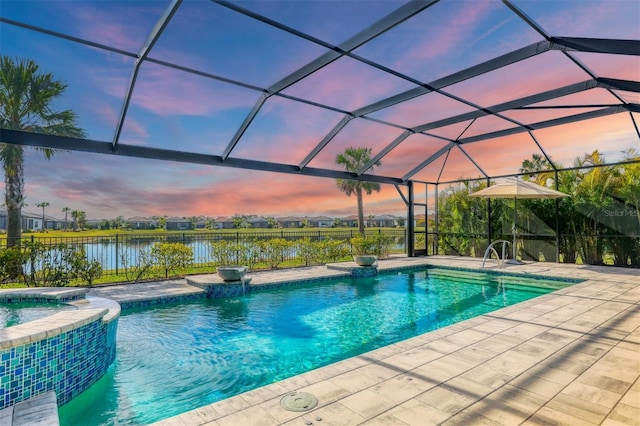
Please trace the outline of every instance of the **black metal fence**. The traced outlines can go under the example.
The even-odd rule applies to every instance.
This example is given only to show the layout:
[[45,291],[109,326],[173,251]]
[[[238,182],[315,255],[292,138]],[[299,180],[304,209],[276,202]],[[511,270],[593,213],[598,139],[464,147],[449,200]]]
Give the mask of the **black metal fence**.
[[[526,233],[518,233],[516,240],[516,252],[519,259],[526,261],[538,261],[618,266],[640,268],[640,235],[600,234],[594,235],[582,234],[538,235]],[[426,245],[424,233],[420,234],[421,238],[416,238],[416,250],[426,250],[426,255],[442,254],[463,256],[482,257],[489,244],[488,234],[479,233],[462,233],[428,232]],[[493,240],[500,239],[513,241],[513,234],[500,234],[491,236]],[[512,255],[510,246],[508,254]]]
[[[214,243],[222,241],[233,242],[252,247],[276,239],[282,239],[292,243],[307,239],[312,242],[329,241],[343,241],[349,250],[349,240],[359,234],[357,230],[341,230],[327,229],[325,230],[278,230],[223,232],[218,231],[206,232],[176,232],[157,234],[126,233],[102,236],[52,237],[28,236],[22,240],[26,242],[37,242],[53,249],[62,244],[84,251],[89,261],[96,260],[100,263],[104,271],[103,275],[118,275],[126,268],[137,263],[141,255],[157,243],[180,243],[190,247],[193,252],[193,261],[192,268],[210,268],[218,263]],[[402,228],[367,230],[366,235],[382,234],[392,239],[391,253],[406,253],[406,230]],[[299,246],[291,243],[282,253],[281,262],[295,263],[300,260]]]

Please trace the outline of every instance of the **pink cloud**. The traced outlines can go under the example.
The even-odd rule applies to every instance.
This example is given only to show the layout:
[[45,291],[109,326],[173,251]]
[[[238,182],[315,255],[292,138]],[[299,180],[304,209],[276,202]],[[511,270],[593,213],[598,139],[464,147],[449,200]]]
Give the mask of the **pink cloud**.
[[[28,204],[34,204],[48,200],[51,204],[46,213],[60,217],[61,208],[67,206],[73,209],[85,210],[90,218],[144,215],[172,215],[185,216],[200,215],[215,216],[241,213],[277,216],[290,214],[303,215],[327,214],[336,215],[355,214],[355,199],[347,197],[336,188],[335,180],[244,170],[90,154],[76,153],[55,156],[51,161],[46,161],[37,152],[29,151],[26,173]],[[402,214],[401,201],[393,187],[383,186],[383,192],[366,198],[365,211],[387,213]]]
[[547,52],[537,56],[462,82],[446,88],[447,92],[485,107],[571,84],[589,79],[589,75],[584,72],[559,52]]
[[531,137],[527,132],[495,139],[466,144],[465,143],[462,147],[486,173],[492,176],[510,174],[519,172],[523,161],[531,158],[532,154],[543,155]]
[[98,3],[75,3],[63,12],[69,17],[73,18],[78,29],[81,37],[96,41],[102,44],[113,46],[136,53],[140,50],[149,33],[156,21],[161,15],[164,9],[159,3],[150,2],[123,4],[116,8],[102,8]]
[[430,157],[447,144],[445,141],[417,134],[408,137],[381,160],[381,166],[375,169],[375,174],[385,176],[398,176],[402,177],[425,160]]
[[132,102],[158,115],[165,116],[178,115],[207,116],[222,110],[229,110],[235,108],[251,108],[258,98],[260,93],[240,88],[199,77],[147,62],[142,68],[132,98]]
[[368,147],[372,148],[372,157],[377,154],[403,132],[404,130],[361,119],[355,119],[350,121],[344,129],[329,142],[325,147],[308,165],[312,167],[322,167],[332,169],[342,169],[335,162],[336,156],[349,146],[358,147]]
[[377,118],[409,127],[413,127],[442,119],[447,117],[456,115],[471,111],[473,108],[467,105],[434,92],[426,94],[390,107],[372,114],[373,117]]
[[[449,16],[446,18],[453,18],[440,21],[437,25],[437,40],[432,40],[428,42],[415,43],[415,39],[411,42],[414,46],[414,48],[407,50],[400,62],[393,65],[402,69],[408,67],[404,61],[415,61],[423,63],[445,56],[449,56],[452,50],[458,49],[462,43],[466,43],[471,39],[470,35],[473,34],[479,22],[486,18],[496,6],[493,3],[485,0],[465,3],[464,7],[455,9],[455,16]],[[428,10],[424,13],[428,14],[432,12]],[[421,19],[420,15],[413,19]],[[447,7],[443,5],[439,7]]]
[[299,164],[305,157],[342,118],[342,114],[272,96],[265,104],[252,124],[247,130],[231,156],[292,164]]
[[622,158],[622,151],[629,148],[638,148],[638,138],[632,123],[627,112],[619,114],[539,130],[533,132],[542,146],[554,161],[564,166],[571,166],[576,157],[581,157],[585,153],[590,153],[595,150],[599,150],[601,154],[605,154],[607,162],[614,162]]
[[462,139],[488,133],[512,128],[517,126],[515,124],[494,115],[488,115],[479,118],[472,122],[460,137]]
[[285,90],[284,93],[349,110],[353,110],[371,103],[377,100],[387,97],[400,90],[406,90],[414,86],[405,81],[347,57],[343,57],[332,63],[308,77]]
[[622,55],[615,55],[588,53],[577,52],[572,54],[574,55],[599,77],[637,81],[640,80],[640,60],[638,56]]

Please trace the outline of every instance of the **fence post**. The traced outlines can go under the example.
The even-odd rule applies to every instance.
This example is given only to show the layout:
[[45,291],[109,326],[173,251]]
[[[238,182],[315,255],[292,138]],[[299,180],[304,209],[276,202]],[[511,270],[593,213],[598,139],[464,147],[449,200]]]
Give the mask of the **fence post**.
[[[35,267],[34,250],[33,246],[34,242],[34,235],[30,235],[30,239],[32,246],[31,245],[30,265],[30,269],[31,267],[30,273],[33,281],[35,282]],[[21,244],[20,239],[19,242]]]
[[117,276],[119,272],[118,268],[119,254],[119,241],[118,234],[116,234],[115,237],[116,237],[115,242],[115,272]]
[[185,244],[186,239],[185,238],[185,234],[183,231],[182,236],[182,244]]

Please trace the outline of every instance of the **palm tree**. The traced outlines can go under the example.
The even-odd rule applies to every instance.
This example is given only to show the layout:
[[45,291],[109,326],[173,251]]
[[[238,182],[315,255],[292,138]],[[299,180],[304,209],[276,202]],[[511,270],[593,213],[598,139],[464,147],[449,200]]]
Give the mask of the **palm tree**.
[[68,217],[68,213],[72,210],[68,207],[63,207],[61,211],[65,213],[65,217],[64,221],[65,225],[65,229],[69,228],[68,227],[67,219]]
[[87,219],[86,212],[84,211],[80,211],[78,217],[78,223],[81,230],[84,230],[86,227],[87,223]]
[[278,228],[278,224],[277,220],[273,217],[268,217],[264,219],[268,220],[267,221],[269,229],[270,228]]
[[[363,191],[369,195],[374,191],[379,192],[381,188],[377,183],[352,180],[337,179],[337,187],[348,196],[356,194],[358,213],[358,229],[360,234],[364,234],[364,224]],[[369,162],[372,149],[367,147],[347,147],[344,152],[337,155],[336,159],[336,163],[343,166],[345,171],[354,173],[358,172],[361,168]],[[382,164],[378,161],[368,170],[372,170],[374,166],[379,166]]]
[[49,206],[50,204],[51,203],[44,201],[46,202],[42,202],[35,205],[38,207],[41,207],[43,211],[42,216],[42,230],[44,231],[46,227],[45,224],[46,224],[45,219],[45,207]]
[[76,231],[84,229],[86,225],[86,211],[74,210],[71,213],[71,214],[73,221],[73,230]]
[[[52,106],[53,101],[61,95],[67,87],[66,83],[54,79],[52,73],[39,73],[39,67],[33,60],[14,60],[4,55],[0,60],[0,128],[61,136],[84,137],[84,132],[75,124],[76,114],[70,110],[54,111]],[[19,245],[21,236],[21,210],[24,204],[24,146],[0,143],[0,159],[3,163],[5,178],[5,201],[8,216],[7,233],[7,246]],[[35,148],[43,153],[48,160],[56,152],[48,148]]]
[[529,174],[523,178],[526,180],[531,180],[540,185],[547,186],[547,181],[554,178],[554,173],[552,164],[539,154],[533,154],[531,159],[525,159],[522,163],[520,170],[520,172]]
[[190,223],[190,229],[195,230],[197,227],[198,217],[194,216],[192,216],[188,218],[188,219]]
[[161,230],[162,229],[166,230],[167,223],[167,219],[166,216],[163,216],[158,218],[158,226]]

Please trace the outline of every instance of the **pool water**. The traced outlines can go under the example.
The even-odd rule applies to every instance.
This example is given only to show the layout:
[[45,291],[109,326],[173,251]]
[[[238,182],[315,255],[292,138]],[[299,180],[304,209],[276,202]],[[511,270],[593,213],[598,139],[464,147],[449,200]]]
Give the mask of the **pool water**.
[[76,309],[74,306],[64,304],[48,303],[14,302],[16,303],[10,303],[0,304],[0,328],[6,328],[42,318],[63,310]]
[[107,374],[95,385],[59,410],[61,425],[99,425],[148,424],[307,371],[516,303],[535,297],[568,284],[554,281],[528,281],[513,285],[509,279],[482,274],[432,270],[384,275],[373,278],[337,280],[291,288],[254,292],[246,296],[135,310],[124,313],[119,319],[116,360]]

